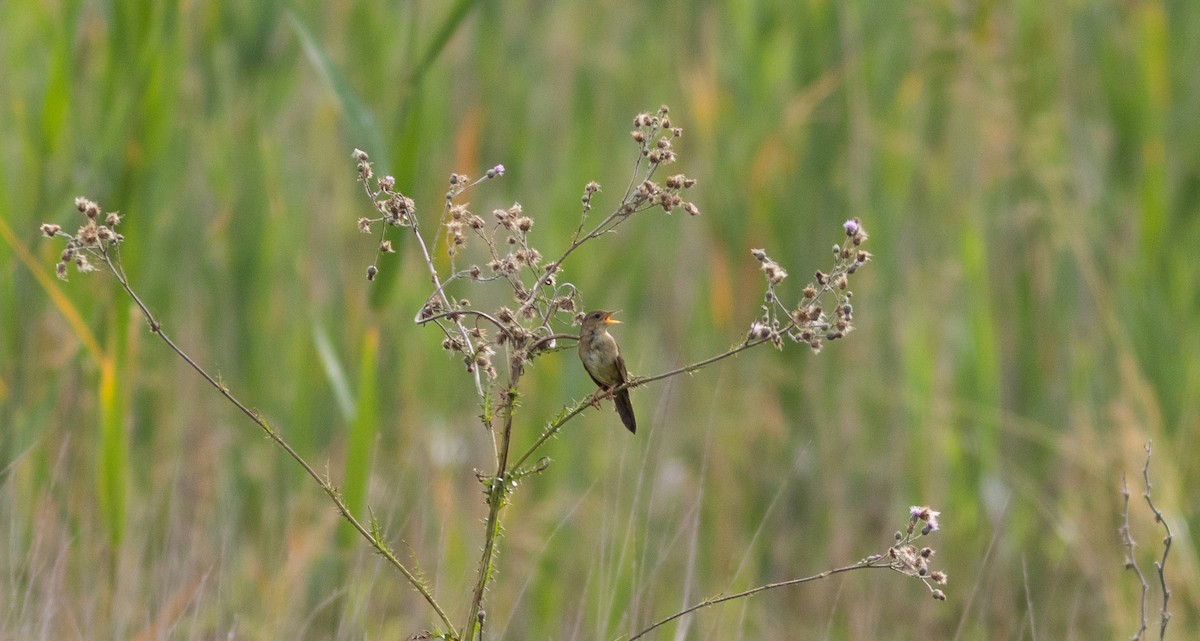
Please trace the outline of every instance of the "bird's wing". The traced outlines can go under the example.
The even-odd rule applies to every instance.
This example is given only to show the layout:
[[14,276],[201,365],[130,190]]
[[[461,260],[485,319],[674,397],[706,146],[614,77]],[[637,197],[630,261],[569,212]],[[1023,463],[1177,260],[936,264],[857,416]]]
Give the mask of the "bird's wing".
[[585,363],[585,370],[596,385],[603,388],[608,387],[603,383],[594,375],[592,373],[589,367],[588,368]]
[[623,384],[629,381],[630,379],[623,356],[618,351],[616,361],[619,377],[619,384]]

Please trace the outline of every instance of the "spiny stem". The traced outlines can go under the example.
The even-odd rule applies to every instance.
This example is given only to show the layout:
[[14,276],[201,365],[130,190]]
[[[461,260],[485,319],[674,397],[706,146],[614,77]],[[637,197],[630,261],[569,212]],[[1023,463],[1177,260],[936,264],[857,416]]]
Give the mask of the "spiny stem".
[[[724,352],[691,364],[648,377],[633,378],[625,383],[615,386],[610,390],[614,393],[624,389],[641,386],[680,374],[692,372],[771,340],[770,336],[765,338],[747,340],[741,344]],[[548,425],[535,442],[520,456],[512,467],[518,470],[547,441],[561,430],[564,424],[579,414],[592,404],[587,400],[583,400],[570,407],[566,413]],[[784,334],[796,324],[790,323],[779,331]]]
[[374,549],[399,571],[430,605],[446,627],[451,636],[457,636],[454,628],[448,617],[432,594],[416,574],[400,561],[390,549],[352,514],[335,487],[329,480],[321,475],[274,429],[255,411],[248,407],[232,394],[226,386],[217,380],[169,338],[159,322],[133,289],[118,262],[114,262],[106,250],[102,256],[126,293],[135,303],[150,326],[151,331],[161,339],[169,348],[242,413],[258,426],[301,467],[313,480],[317,482],[334,503],[342,517],[362,536],[371,544]]
[[464,626],[464,641],[473,641],[481,623],[478,616],[482,608],[485,591],[493,576],[493,560],[500,531],[500,515],[507,499],[508,463],[513,425],[513,417],[517,398],[516,383],[521,373],[514,367],[510,372],[510,380],[514,381],[507,391],[503,408],[504,420],[497,457],[496,473],[488,482],[488,513],[485,526],[484,543],[479,565],[478,577],[469,609],[467,622]]

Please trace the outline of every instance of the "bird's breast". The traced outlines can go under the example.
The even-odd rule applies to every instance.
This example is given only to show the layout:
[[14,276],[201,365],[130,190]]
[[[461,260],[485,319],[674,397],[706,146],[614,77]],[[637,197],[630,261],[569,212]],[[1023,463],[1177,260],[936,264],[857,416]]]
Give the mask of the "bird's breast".
[[581,341],[580,350],[580,356],[583,363],[590,375],[601,383],[607,385],[618,383],[621,377],[617,364],[618,351],[616,343],[611,336],[604,333],[593,333],[588,335]]

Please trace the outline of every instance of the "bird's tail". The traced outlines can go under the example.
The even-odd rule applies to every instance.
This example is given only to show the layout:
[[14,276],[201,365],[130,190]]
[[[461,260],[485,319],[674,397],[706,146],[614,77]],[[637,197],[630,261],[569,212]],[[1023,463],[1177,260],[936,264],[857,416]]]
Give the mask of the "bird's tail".
[[632,433],[636,433],[636,420],[628,389],[624,389],[619,391],[615,394],[614,401],[617,412],[627,429]]

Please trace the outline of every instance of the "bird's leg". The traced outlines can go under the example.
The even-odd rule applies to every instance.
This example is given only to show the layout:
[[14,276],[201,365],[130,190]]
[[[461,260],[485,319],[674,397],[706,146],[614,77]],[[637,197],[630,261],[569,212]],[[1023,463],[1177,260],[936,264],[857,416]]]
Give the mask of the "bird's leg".
[[603,398],[607,400],[614,400],[614,393],[612,390],[613,386],[600,386],[593,394],[589,401],[589,405],[599,408],[600,399]]

